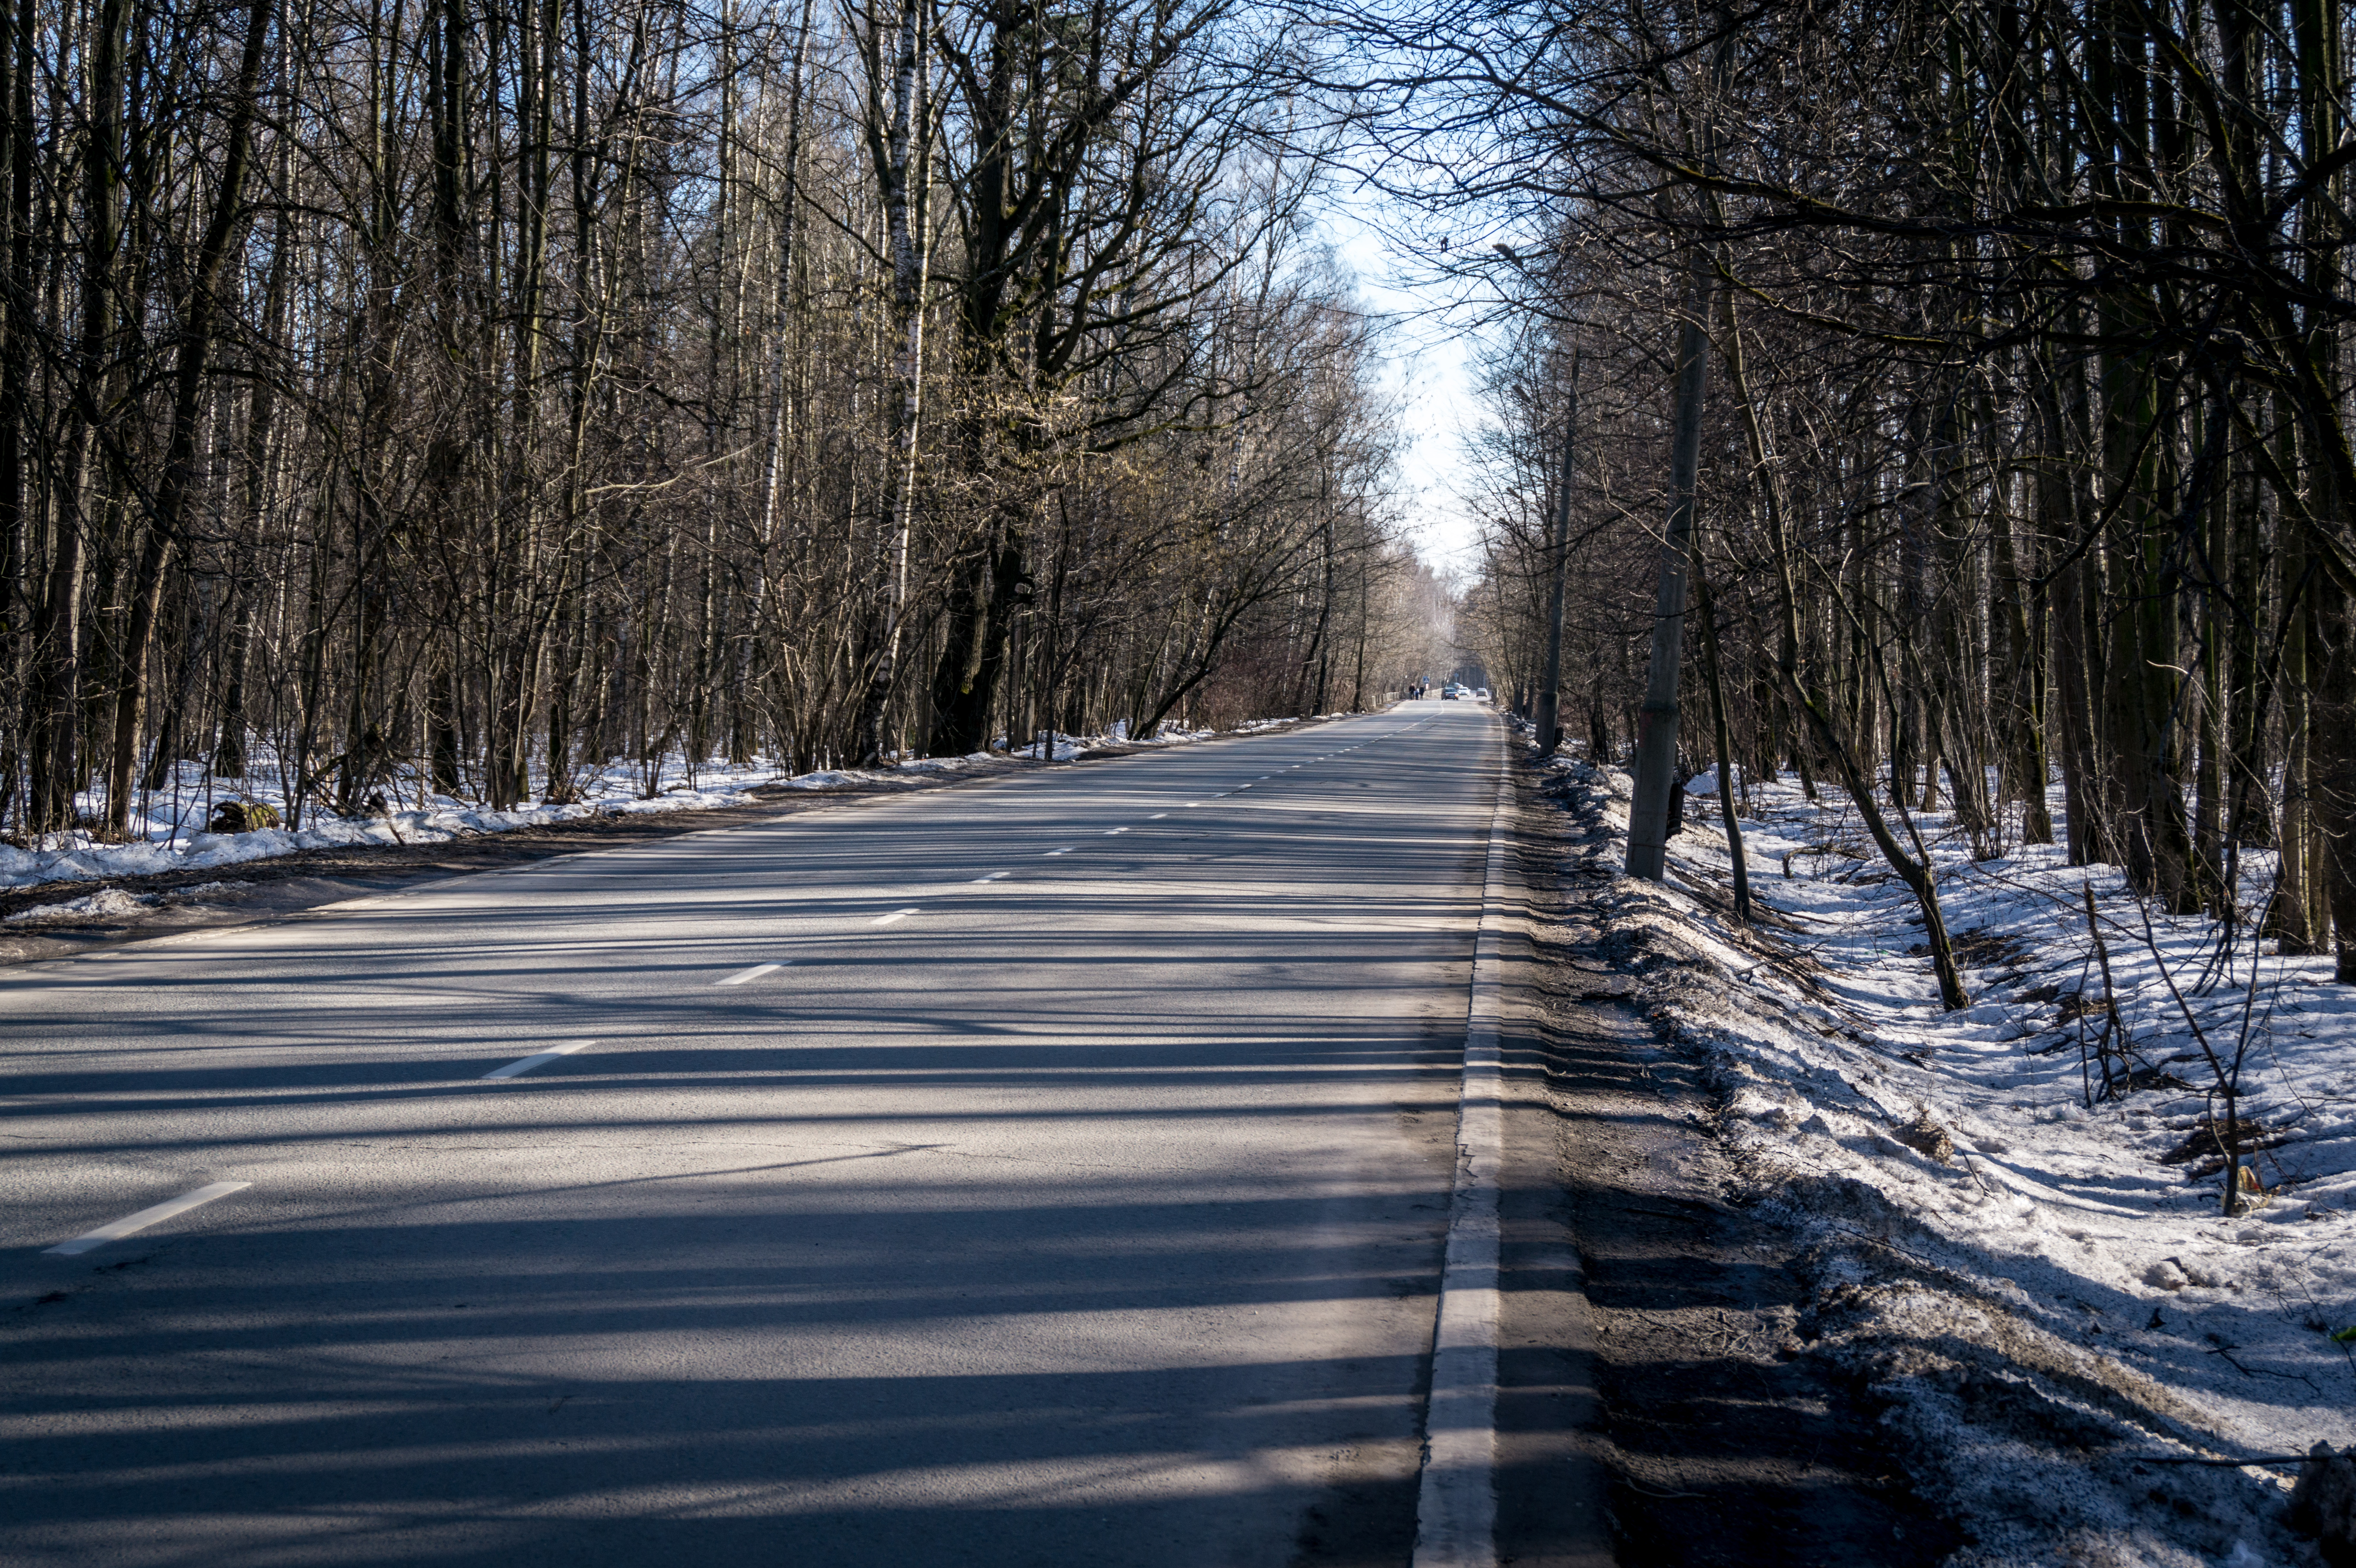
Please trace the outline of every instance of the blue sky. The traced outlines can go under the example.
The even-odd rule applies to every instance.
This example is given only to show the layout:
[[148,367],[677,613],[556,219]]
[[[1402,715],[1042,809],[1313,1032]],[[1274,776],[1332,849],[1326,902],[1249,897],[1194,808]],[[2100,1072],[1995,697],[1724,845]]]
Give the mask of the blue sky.
[[1337,257],[1355,273],[1364,303],[1371,309],[1396,314],[1388,384],[1404,398],[1400,420],[1408,441],[1401,464],[1405,504],[1417,549],[1438,569],[1471,572],[1474,529],[1458,497],[1462,469],[1462,438],[1479,420],[1472,382],[1479,339],[1469,312],[1452,305],[1454,292],[1408,277],[1408,259],[1396,252],[1384,237],[1410,229],[1405,221],[1392,222],[1380,197],[1331,198],[1318,222]]

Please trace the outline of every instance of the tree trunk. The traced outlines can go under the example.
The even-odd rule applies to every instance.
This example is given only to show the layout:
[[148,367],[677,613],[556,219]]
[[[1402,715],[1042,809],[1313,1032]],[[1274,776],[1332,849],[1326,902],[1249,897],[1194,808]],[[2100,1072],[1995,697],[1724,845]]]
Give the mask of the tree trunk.
[[887,241],[893,269],[890,317],[895,355],[887,404],[887,457],[878,509],[883,551],[884,600],[854,741],[862,766],[880,765],[886,749],[885,718],[894,688],[905,614],[923,365],[925,237],[921,231],[920,141],[926,134],[928,109],[924,99],[928,41],[920,16],[926,0],[903,0],[894,65],[889,143],[882,169]]
[[173,409],[163,474],[132,589],[113,719],[112,760],[108,777],[107,826],[117,837],[125,832],[147,680],[147,666],[166,567],[185,527],[187,509],[198,481],[196,444],[216,312],[215,291],[242,205],[258,88],[274,0],[252,0],[212,213],[202,238],[187,294],[174,373]]
[[1702,255],[1697,249],[1690,261],[1686,309],[1679,326],[1670,460],[1670,503],[1661,560],[1646,687],[1640,715],[1627,859],[1628,874],[1655,881],[1665,879],[1668,816],[1677,760],[1678,696],[1688,561],[1695,511],[1699,448],[1708,379],[1708,345],[1700,313],[1706,306]]
[[1697,544],[1693,551],[1693,578],[1702,625],[1704,678],[1710,701],[1719,801],[1731,865],[1734,919],[1747,923],[1751,919],[1751,903],[1744,844],[1734,796],[1734,768],[1720,670],[1720,650],[1714,600]]
[[1558,470],[1548,546],[1545,652],[1538,674],[1536,719],[1537,744],[1541,755],[1551,755],[1560,741],[1558,709],[1569,557],[1569,521],[1578,426],[1580,356],[1575,349],[1566,393]]

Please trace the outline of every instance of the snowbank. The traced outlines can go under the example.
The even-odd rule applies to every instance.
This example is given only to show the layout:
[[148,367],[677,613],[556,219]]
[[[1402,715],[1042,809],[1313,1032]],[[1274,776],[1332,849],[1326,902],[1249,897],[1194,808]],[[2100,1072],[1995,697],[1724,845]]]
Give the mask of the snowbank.
[[[1685,1048],[1708,1053],[1720,1141],[1759,1202],[1813,1243],[1811,1346],[1869,1386],[1921,1490],[1950,1507],[1976,1533],[1961,1563],[2246,1564],[2312,1560],[2280,1520],[2293,1469],[2166,1461],[2289,1456],[2356,1439],[2356,1355],[2332,1333],[2356,1326],[2356,999],[2329,982],[2331,961],[2257,953],[2247,933],[2224,955],[2212,922],[2147,912],[2113,869],[2068,868],[2058,847],[2028,847],[1975,864],[1944,816],[1918,816],[1934,848],[1944,918],[1965,957],[1974,1006],[1941,1011],[1914,902],[1876,856],[1841,796],[1812,805],[1788,780],[1751,791],[1758,815],[1742,821],[1760,929],[1730,921],[1730,861],[1713,801],[1670,843],[1671,885],[1628,880],[1615,849],[1587,863],[1587,890],[1637,968],[1641,1006]],[[2228,1217],[2205,1118],[2217,1104],[2187,1013],[2226,1054],[2247,1041],[2242,1113],[2264,1127],[2254,1211]],[[1569,810],[1626,831],[1627,775],[1556,758],[1547,787]],[[2104,955],[2128,1049],[2103,1073]],[[2258,902],[2270,866],[2250,865],[2244,901]],[[2104,950],[2097,955],[2084,907],[2091,888]]]
[[153,893],[134,893],[113,888],[102,888],[91,893],[65,902],[30,907],[4,917],[8,923],[59,918],[120,916],[166,903],[177,904],[200,901],[208,895],[251,887],[252,883],[241,880],[216,880]]

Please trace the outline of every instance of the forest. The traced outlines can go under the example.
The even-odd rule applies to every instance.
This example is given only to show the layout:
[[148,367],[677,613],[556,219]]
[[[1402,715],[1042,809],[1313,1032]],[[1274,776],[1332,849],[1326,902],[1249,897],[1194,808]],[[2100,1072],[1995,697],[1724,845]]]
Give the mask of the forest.
[[[2072,865],[2114,865],[2160,908],[2248,923],[2356,982],[2356,460],[2351,446],[2349,39],[2329,0],[1766,0],[1655,7],[1634,1],[806,0],[15,0],[0,56],[7,244],[0,261],[0,832],[27,846],[140,834],[144,798],[191,768],[230,787],[265,773],[290,813],[380,814],[404,797],[560,803],[615,757],[761,760],[798,770],[1377,705],[1442,661],[1446,623],[1536,731],[1636,769],[1631,869],[1655,872],[1681,783],[1713,769],[1733,837],[1752,781],[1785,776],[1847,805],[1918,903],[1950,1005],[1963,997],[1919,815],[1941,812],[1982,860],[2060,837]],[[1394,250],[1485,325],[1484,410],[1465,496],[1483,530],[1478,566],[1452,588],[1410,549],[1390,343],[1320,236],[1319,204],[1344,187],[1387,202]]]
[[787,771],[1029,745],[1041,731],[1128,732],[1373,705],[1426,653],[1446,594],[1404,543],[1387,485],[1396,435],[1378,380],[1379,333],[1312,229],[1323,134],[1280,59],[1293,31],[1224,0],[1109,0],[1059,9],[987,0],[746,5],[669,0],[16,0],[0,47],[5,251],[0,258],[0,832],[28,847],[140,835],[148,795],[186,772],[268,789],[288,813],[361,816],[440,796],[499,807],[572,799],[582,773],[617,757],[761,759]]
[[1784,776],[1850,814],[1916,901],[1948,1007],[1965,1000],[1920,821],[1937,811],[1978,862],[2060,837],[2070,866],[2114,866],[2153,908],[2257,930],[2286,954],[2336,955],[2338,981],[2356,984],[2356,463],[2351,462],[2350,60],[2342,11],[2328,0],[2133,0],[1651,6],[1617,1],[1590,7],[1408,6],[1375,19],[1387,110],[1365,120],[1392,184],[1422,202],[1434,254],[1510,328],[1488,363],[1477,485],[1485,549],[1464,633],[1538,730],[1635,770],[1630,869],[1655,875],[1678,784],[1714,769],[1743,904],[1740,819],[1755,784]]

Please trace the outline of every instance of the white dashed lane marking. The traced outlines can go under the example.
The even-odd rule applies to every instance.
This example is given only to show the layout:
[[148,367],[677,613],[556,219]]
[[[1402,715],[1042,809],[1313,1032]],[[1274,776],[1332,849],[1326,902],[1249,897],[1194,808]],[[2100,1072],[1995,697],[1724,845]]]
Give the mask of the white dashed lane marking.
[[920,912],[919,908],[912,906],[894,911],[870,921],[871,926],[883,926],[891,924]]
[[483,1075],[483,1081],[509,1079],[533,1071],[562,1057],[581,1051],[594,1043],[594,1040],[583,1040],[559,1046],[508,1064]]
[[100,1227],[46,1250],[46,1256],[74,1256],[252,1186],[244,1181],[224,1181],[212,1183]]
[[754,965],[732,975],[716,982],[717,986],[737,986],[744,984],[784,967],[784,963],[773,962]]

